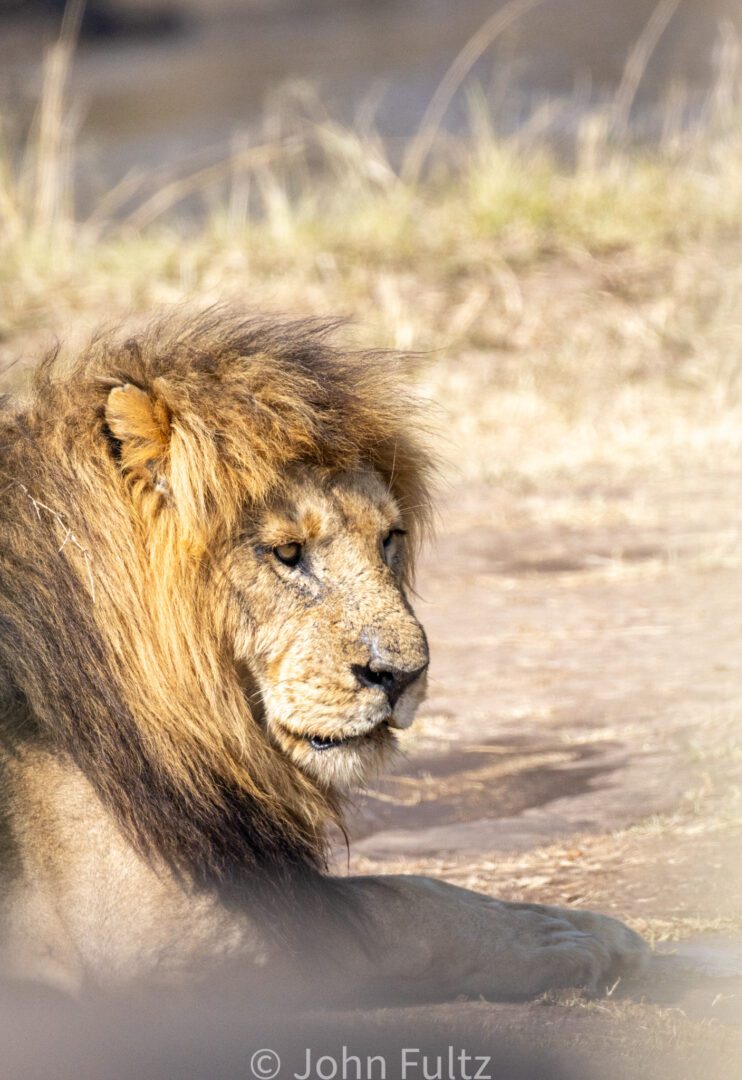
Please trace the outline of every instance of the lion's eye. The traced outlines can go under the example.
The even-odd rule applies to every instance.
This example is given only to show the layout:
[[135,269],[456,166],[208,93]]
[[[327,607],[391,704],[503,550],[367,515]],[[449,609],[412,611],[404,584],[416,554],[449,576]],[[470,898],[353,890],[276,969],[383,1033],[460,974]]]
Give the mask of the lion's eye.
[[302,558],[303,550],[302,545],[296,541],[289,543],[278,545],[272,549],[274,555],[280,562],[289,567],[296,567]]
[[406,530],[399,528],[393,528],[383,537],[382,544],[385,554],[389,552],[392,548],[395,537],[406,535]]

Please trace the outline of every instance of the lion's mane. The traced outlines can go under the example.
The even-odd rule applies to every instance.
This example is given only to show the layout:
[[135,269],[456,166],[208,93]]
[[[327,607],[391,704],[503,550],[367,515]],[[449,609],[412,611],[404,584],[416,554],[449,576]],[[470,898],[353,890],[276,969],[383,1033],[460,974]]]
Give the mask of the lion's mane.
[[[246,517],[285,482],[287,471],[303,465],[329,473],[371,463],[383,475],[403,507],[408,527],[418,531],[426,516],[426,459],[411,431],[411,405],[403,390],[402,365],[391,355],[341,351],[327,339],[336,326],[325,321],[269,321],[214,310],[192,317],[163,318],[137,335],[101,334],[75,359],[51,355],[39,366],[28,403],[0,402],[0,689],[6,698],[0,714],[26,738],[41,740],[74,760],[137,849],[200,882],[226,886],[256,877],[318,872],[323,863],[325,827],[339,808],[269,743],[250,712],[225,635],[214,566],[216,554],[237,542]],[[112,403],[115,388],[128,388],[150,404],[139,419],[120,420]]]

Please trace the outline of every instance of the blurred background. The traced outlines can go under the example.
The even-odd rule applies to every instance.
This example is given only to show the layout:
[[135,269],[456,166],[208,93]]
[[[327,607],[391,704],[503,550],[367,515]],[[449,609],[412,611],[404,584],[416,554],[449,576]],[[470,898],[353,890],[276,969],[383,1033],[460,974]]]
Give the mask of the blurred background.
[[[315,88],[328,115],[344,124],[373,122],[392,153],[417,131],[438,86],[457,51],[506,3],[500,0],[289,0],[87,0],[70,91],[78,113],[79,150],[85,157],[87,196],[139,165],[157,166],[224,155],[235,134],[255,133],[287,85],[301,80]],[[524,8],[469,65],[469,85],[479,84],[502,133],[520,129],[546,101],[568,100],[569,106],[539,123],[555,138],[572,136],[589,109],[612,100],[626,76],[626,62],[655,12],[646,44],[649,52],[629,108],[631,127],[639,137],[658,138],[672,111],[674,122],[697,119],[724,63],[724,40],[742,24],[742,7],[737,0],[690,0],[658,6],[653,0],[547,0]],[[2,0],[0,7],[0,102],[11,104],[21,123],[30,118],[40,93],[42,53],[59,31],[65,0]],[[458,93],[443,117],[443,128],[460,134],[469,123],[465,94]]]
[[432,643],[430,695],[393,768],[352,808],[350,856],[338,840],[336,871],[428,873],[505,898],[592,906],[627,920],[658,947],[658,961],[639,990],[619,988],[605,1001],[558,994],[529,1007],[458,1003],[445,1013],[484,1035],[516,1029],[535,1045],[588,1058],[585,1076],[738,1076],[742,1055],[742,737],[742,317],[742,112],[740,106],[741,0],[88,0],[0,0],[0,391],[23,396],[36,358],[58,340],[71,355],[100,323],[141,322],[162,307],[228,302],[249,310],[351,317],[344,342],[424,352],[416,387],[440,464],[438,537],[421,558],[416,604]]

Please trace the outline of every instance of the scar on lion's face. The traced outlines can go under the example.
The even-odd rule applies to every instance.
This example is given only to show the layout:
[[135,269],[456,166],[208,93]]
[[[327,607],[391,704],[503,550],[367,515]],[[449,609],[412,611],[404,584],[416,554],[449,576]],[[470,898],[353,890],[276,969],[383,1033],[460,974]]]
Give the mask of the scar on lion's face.
[[403,583],[408,555],[402,512],[377,473],[369,472],[326,479],[308,473],[296,477],[287,490],[246,527],[240,545],[230,554],[228,571],[237,612],[236,659],[248,672],[252,710],[259,716],[271,741],[325,787],[346,788],[362,781],[395,743],[393,729],[408,727],[424,694],[428,654],[426,637],[407,600]]

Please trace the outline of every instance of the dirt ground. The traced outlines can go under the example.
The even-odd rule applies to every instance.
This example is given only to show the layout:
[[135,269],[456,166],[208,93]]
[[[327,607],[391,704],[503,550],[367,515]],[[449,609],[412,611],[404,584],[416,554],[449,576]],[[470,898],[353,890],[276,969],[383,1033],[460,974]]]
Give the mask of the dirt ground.
[[463,1003],[440,1010],[440,1020],[499,1034],[517,1032],[567,1062],[567,1075],[742,1076],[742,874],[738,855],[742,833],[742,779],[740,645],[742,634],[739,477],[709,473],[672,482],[516,494],[452,483],[443,498],[437,540],[420,565],[418,609],[429,631],[432,656],[430,696],[391,775],[380,780],[356,806],[349,852],[337,849],[340,872],[424,872],[507,898],[591,906],[625,919],[649,938],[657,950],[646,975],[633,986],[616,986],[604,1000],[557,994],[534,1004]]

